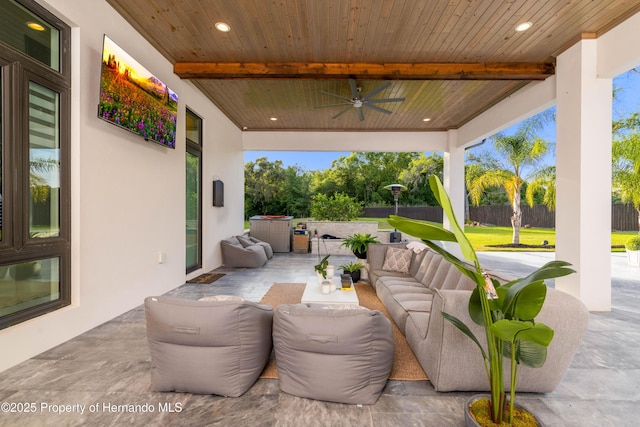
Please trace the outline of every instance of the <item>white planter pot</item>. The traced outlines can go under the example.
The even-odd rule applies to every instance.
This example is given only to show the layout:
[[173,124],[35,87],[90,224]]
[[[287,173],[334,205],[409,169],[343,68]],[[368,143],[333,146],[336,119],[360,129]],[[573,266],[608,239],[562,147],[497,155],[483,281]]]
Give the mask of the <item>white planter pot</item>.
[[629,265],[640,266],[640,251],[636,251],[626,250],[628,262]]

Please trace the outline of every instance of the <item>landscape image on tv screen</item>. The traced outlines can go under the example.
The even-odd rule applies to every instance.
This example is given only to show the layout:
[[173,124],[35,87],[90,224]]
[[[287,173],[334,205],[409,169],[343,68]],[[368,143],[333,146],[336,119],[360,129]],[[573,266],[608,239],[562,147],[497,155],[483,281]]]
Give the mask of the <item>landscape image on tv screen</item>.
[[175,148],[178,96],[161,81],[149,72],[105,35],[103,46],[98,117],[135,133],[147,139],[171,148]]

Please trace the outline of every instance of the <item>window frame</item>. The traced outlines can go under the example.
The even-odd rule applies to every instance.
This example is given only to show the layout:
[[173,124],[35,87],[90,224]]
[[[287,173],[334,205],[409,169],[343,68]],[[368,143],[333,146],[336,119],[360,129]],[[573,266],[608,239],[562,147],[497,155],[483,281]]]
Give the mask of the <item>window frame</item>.
[[[0,330],[56,310],[71,304],[71,115],[71,55],[70,47],[71,29],[59,19],[32,0],[14,0],[18,3],[54,27],[59,31],[59,72],[22,52],[0,41],[0,58],[2,93],[0,97],[1,109],[2,154],[1,165],[3,192],[3,225],[0,243],[1,266],[53,258],[59,258],[59,298],[0,317]],[[59,213],[60,233],[53,237],[29,237],[30,207],[29,166],[29,81],[58,93],[59,120],[58,125],[60,152],[59,176],[60,182]]]
[[202,140],[203,136],[203,118],[188,107],[186,107],[185,116],[191,115],[198,120],[200,125],[198,128],[198,141],[194,141],[188,137],[188,133],[186,127],[185,130],[186,150],[185,155],[190,154],[196,156],[198,159],[198,220],[198,230],[197,237],[198,255],[196,264],[189,266],[186,265],[186,274],[188,274],[201,268],[202,268],[203,230],[202,231],[203,223],[203,190],[202,192],[203,184],[202,180],[203,174],[203,166],[202,162],[203,158]]

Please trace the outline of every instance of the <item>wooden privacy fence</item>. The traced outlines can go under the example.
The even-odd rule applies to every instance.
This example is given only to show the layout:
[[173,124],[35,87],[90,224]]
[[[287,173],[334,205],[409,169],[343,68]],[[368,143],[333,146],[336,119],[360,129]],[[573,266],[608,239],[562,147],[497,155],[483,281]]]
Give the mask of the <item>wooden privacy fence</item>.
[[[510,206],[469,206],[469,216],[470,220],[475,221],[481,224],[488,224],[502,226],[511,226],[511,220],[512,210]],[[534,205],[532,208],[525,204],[522,208],[522,226],[528,226],[538,228],[555,228],[555,212],[550,212],[544,205]]]
[[[511,227],[510,219],[512,211],[510,206],[470,206],[469,211],[469,220],[479,222],[477,223]],[[620,204],[614,204],[611,208],[611,229],[615,231],[638,231],[638,214],[632,205]],[[555,212],[550,212],[544,205],[535,205],[531,207],[522,205],[522,225],[538,228],[555,228]],[[415,219],[437,222],[442,222],[443,214],[441,208],[436,206],[398,206],[398,215]],[[394,207],[369,207],[364,209],[363,217],[384,218],[394,213]]]

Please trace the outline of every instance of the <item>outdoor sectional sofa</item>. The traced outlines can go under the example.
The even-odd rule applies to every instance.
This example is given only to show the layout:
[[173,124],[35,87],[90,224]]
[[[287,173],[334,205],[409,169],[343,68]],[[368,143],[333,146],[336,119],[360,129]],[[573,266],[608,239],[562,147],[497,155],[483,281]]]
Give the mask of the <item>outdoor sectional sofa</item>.
[[[446,312],[455,316],[467,324],[478,338],[483,342],[484,336],[482,328],[472,322],[468,313],[468,302],[475,283],[437,253],[427,248],[418,253],[406,248],[406,243],[370,244],[368,248],[369,280],[392,319],[405,336],[410,347],[437,391],[489,391],[489,385],[479,349],[473,342],[445,319],[440,313]],[[547,361],[542,368],[520,367],[517,389],[522,392],[551,392],[558,386],[570,364],[586,331],[589,313],[583,303],[571,295],[549,288],[544,307],[536,319],[550,326],[556,333],[548,349]],[[504,283],[513,279],[488,271],[490,275]],[[504,378],[510,378],[507,371]]]

